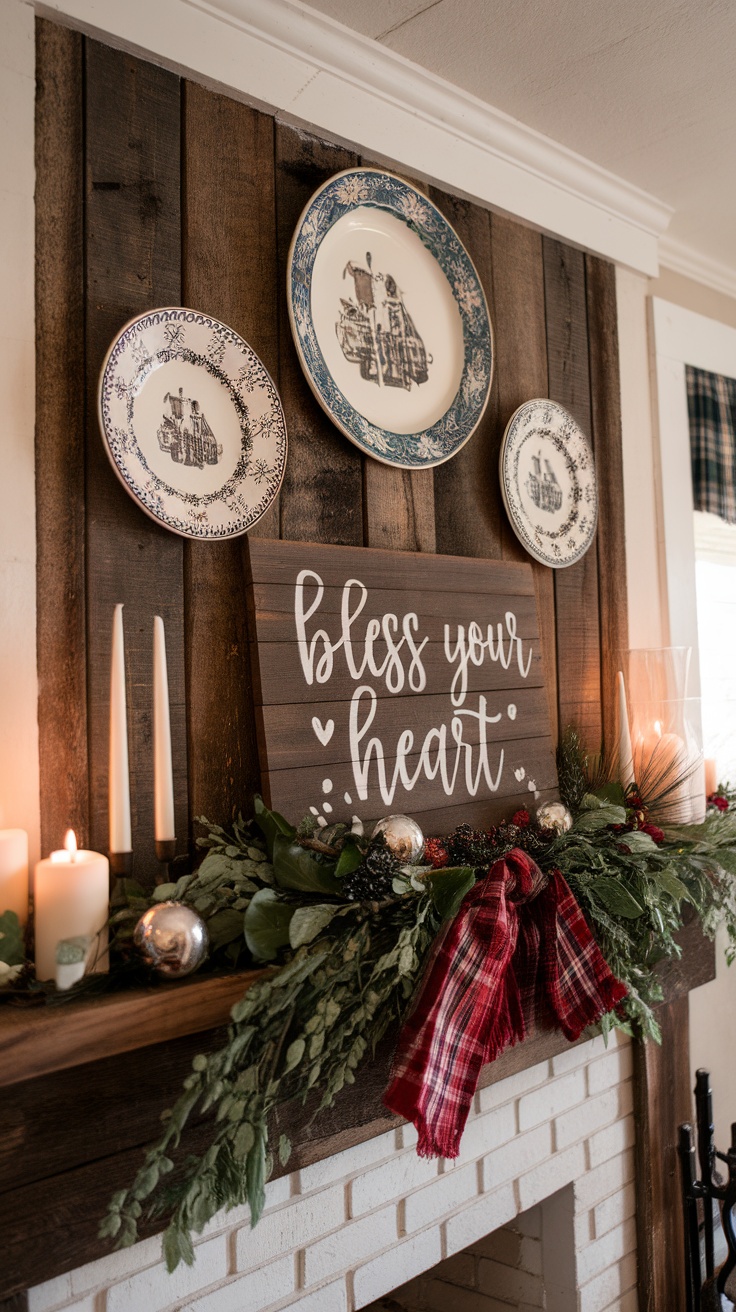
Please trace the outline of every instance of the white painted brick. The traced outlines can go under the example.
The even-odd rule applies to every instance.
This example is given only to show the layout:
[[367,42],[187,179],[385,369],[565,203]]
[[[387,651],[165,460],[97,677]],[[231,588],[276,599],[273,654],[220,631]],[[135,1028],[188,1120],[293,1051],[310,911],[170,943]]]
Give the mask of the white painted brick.
[[575,1198],[577,1210],[586,1210],[612,1194],[619,1191],[634,1178],[634,1154],[631,1148],[625,1152],[605,1161],[579,1178],[575,1185]]
[[476,1264],[473,1257],[469,1253],[461,1252],[445,1259],[440,1268],[443,1282],[460,1285],[470,1290],[475,1287]]
[[630,1184],[623,1189],[613,1194],[598,1204],[593,1211],[593,1218],[596,1238],[600,1237],[616,1226],[634,1215],[636,1208],[635,1186]]
[[415,1126],[411,1122],[407,1122],[397,1128],[395,1132],[397,1139],[397,1147],[405,1149],[412,1148],[416,1148],[418,1140],[418,1132]]
[[526,1210],[518,1215],[513,1224],[513,1228],[523,1235],[540,1240],[542,1236],[542,1211],[541,1207],[534,1207]]
[[633,1070],[633,1051],[630,1045],[615,1048],[603,1057],[590,1063],[588,1067],[588,1090],[591,1096],[610,1088],[619,1083],[631,1079]]
[[516,1119],[514,1103],[506,1103],[484,1114],[477,1115],[469,1119],[461,1142],[457,1162],[461,1164],[473,1161],[497,1147],[510,1141],[516,1134]]
[[555,1121],[555,1142],[558,1150],[564,1149],[573,1143],[588,1137],[613,1121],[618,1116],[619,1102],[618,1089],[614,1088],[594,1097],[590,1097],[579,1106],[557,1117]]
[[550,1073],[549,1062],[545,1061],[490,1085],[478,1091],[477,1096],[480,1112],[486,1112],[506,1102],[515,1100],[529,1090],[537,1087],[548,1080]]
[[100,1305],[98,1301],[99,1295],[95,1293],[90,1293],[80,1299],[63,1305],[63,1312],[97,1312]]
[[535,1307],[544,1307],[544,1292],[543,1283],[539,1276],[487,1259],[481,1259],[478,1266],[478,1285],[482,1292],[508,1302],[517,1302],[524,1301]]
[[491,1259],[508,1266],[515,1267],[520,1265],[522,1237],[516,1228],[515,1222],[510,1222],[507,1226],[500,1227],[471,1246],[469,1250],[474,1256]]
[[577,1277],[580,1284],[585,1283],[636,1249],[636,1237],[635,1222],[631,1218],[602,1236],[577,1254]]
[[344,1150],[304,1168],[300,1172],[301,1193],[305,1194],[321,1188],[359,1172],[363,1172],[377,1162],[393,1156],[396,1150],[394,1131],[389,1131],[365,1142]]
[[635,1128],[633,1116],[628,1116],[623,1119],[592,1136],[588,1142],[589,1161],[591,1169],[632,1147],[635,1142]]
[[592,1211],[577,1212],[573,1217],[573,1226],[575,1250],[578,1251],[590,1243],[599,1236],[596,1235],[594,1222],[594,1215]]
[[342,1225],[345,1220],[345,1193],[343,1185],[336,1185],[317,1194],[291,1200],[288,1204],[262,1217],[255,1228],[245,1227],[236,1232],[236,1266],[240,1272],[269,1261],[283,1254],[302,1247]]
[[[610,1308],[618,1308],[622,1294],[630,1290],[636,1279],[636,1255],[632,1252],[622,1260],[609,1268],[580,1288],[578,1298],[578,1312],[604,1312]],[[676,1312],[670,1309],[666,1312]]]
[[560,1114],[582,1101],[586,1093],[585,1073],[582,1068],[559,1078],[549,1081],[539,1089],[522,1097],[519,1102],[519,1127],[522,1132]]
[[482,1170],[483,1190],[490,1190],[524,1172],[549,1157],[552,1152],[552,1140],[551,1125],[544,1124],[529,1132],[518,1136],[508,1144],[498,1149],[483,1159]]
[[161,1236],[157,1235],[124,1249],[112,1251],[102,1258],[76,1269],[70,1273],[72,1294],[80,1294],[99,1287],[116,1283],[148,1266],[154,1266],[162,1261]]
[[288,1304],[288,1312],[347,1312],[348,1303],[345,1280],[342,1278],[323,1286]]
[[305,1286],[309,1286],[327,1279],[337,1273],[345,1271],[397,1241],[397,1217],[395,1204],[378,1212],[374,1212],[356,1221],[349,1222],[330,1235],[308,1246],[304,1255]]
[[570,1046],[566,1049],[552,1058],[552,1073],[555,1077],[566,1074],[587,1064],[595,1054],[595,1040],[583,1040]]
[[384,1205],[388,1200],[401,1197],[405,1194],[426,1184],[438,1176],[438,1165],[436,1159],[419,1158],[412,1150],[395,1154],[389,1161],[354,1179],[351,1188],[351,1204],[352,1216],[356,1217]]
[[517,1210],[513,1185],[509,1182],[493,1192],[487,1194],[445,1222],[446,1251],[448,1256],[466,1248],[513,1218]]
[[190,1267],[182,1263],[169,1275],[163,1262],[128,1277],[121,1283],[113,1285],[107,1292],[107,1312],[130,1312],[134,1308],[145,1308],[147,1312],[157,1312],[225,1278],[228,1273],[227,1237],[223,1235],[209,1240],[198,1246],[194,1264]]
[[28,1290],[28,1304],[29,1312],[47,1312],[68,1301],[72,1294],[71,1278],[69,1274],[64,1274],[53,1279],[42,1283]]
[[[192,1303],[181,1305],[177,1312],[243,1312],[245,1308],[253,1312],[275,1304],[293,1293],[295,1286],[295,1259],[290,1255],[275,1262],[234,1279],[214,1290],[209,1291]],[[140,1305],[141,1310],[146,1307],[145,1303]]]
[[475,1163],[471,1164],[452,1171],[440,1177],[429,1185],[408,1196],[404,1204],[404,1226],[407,1234],[419,1230],[443,1218],[477,1195],[478,1191],[478,1178]]
[[391,1250],[375,1258],[370,1262],[358,1268],[354,1274],[354,1299],[356,1308],[360,1308],[394,1289],[416,1275],[434,1266],[441,1260],[442,1255],[439,1226],[400,1242]]
[[448,1308],[452,1307],[452,1312],[517,1312],[517,1304],[513,1308],[506,1302],[502,1303],[480,1292],[453,1287],[440,1281],[435,1281],[428,1287],[425,1297],[425,1306],[428,1312],[448,1312]]
[[610,1304],[606,1312],[638,1312],[638,1296],[636,1286],[616,1299],[615,1303]]
[[576,1144],[562,1153],[558,1153],[522,1177],[518,1183],[520,1208],[523,1210],[534,1205],[572,1181],[585,1170],[585,1153],[583,1144]]

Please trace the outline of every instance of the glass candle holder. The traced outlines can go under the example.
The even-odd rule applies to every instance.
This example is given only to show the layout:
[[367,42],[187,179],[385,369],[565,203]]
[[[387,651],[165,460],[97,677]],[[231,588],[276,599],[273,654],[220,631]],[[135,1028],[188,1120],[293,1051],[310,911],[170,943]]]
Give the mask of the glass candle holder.
[[705,782],[700,707],[700,698],[661,699],[641,702],[632,701],[629,705],[634,773],[637,785],[654,822],[668,824],[700,823],[705,817]]

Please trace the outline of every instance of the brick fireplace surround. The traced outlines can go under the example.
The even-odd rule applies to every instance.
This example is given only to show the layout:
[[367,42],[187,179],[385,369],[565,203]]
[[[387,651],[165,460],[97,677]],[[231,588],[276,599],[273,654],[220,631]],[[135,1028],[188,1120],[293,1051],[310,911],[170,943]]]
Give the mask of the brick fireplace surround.
[[[413,1127],[403,1126],[269,1184],[266,1211],[256,1230],[249,1230],[247,1208],[217,1216],[197,1241],[195,1265],[167,1276],[157,1237],[87,1265],[29,1290],[29,1312],[274,1312],[353,1312],[392,1294],[388,1307],[428,1308],[433,1312],[528,1312],[542,1305],[552,1312],[637,1312],[632,1093],[632,1049],[629,1040],[614,1034],[607,1049],[598,1037],[478,1092],[456,1164],[418,1159]],[[400,1288],[448,1259],[453,1259],[426,1280]],[[516,1229],[487,1238],[525,1213]],[[524,1254],[537,1247],[543,1255],[530,1264]],[[546,1302],[540,1295],[539,1268],[546,1278]]]

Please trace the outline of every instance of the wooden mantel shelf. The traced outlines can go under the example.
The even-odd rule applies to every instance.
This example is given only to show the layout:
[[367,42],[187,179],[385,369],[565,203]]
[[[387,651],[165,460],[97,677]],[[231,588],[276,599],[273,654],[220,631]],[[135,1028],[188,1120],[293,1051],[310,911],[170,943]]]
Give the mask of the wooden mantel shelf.
[[231,1007],[264,971],[253,970],[195,980],[127,991],[102,997],[84,998],[55,1006],[22,1007],[0,1006],[0,1088],[32,1078],[212,1029],[227,1023]]

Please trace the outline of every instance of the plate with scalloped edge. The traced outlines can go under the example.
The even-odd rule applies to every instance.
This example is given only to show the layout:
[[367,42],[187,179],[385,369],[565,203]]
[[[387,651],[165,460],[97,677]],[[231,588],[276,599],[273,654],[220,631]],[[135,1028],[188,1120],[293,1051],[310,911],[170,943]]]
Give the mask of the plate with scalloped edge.
[[505,431],[500,454],[500,480],[505,507],[515,533],[528,553],[536,560],[552,568],[564,568],[581,559],[592,543],[597,525],[598,499],[594,459],[590,443],[573,417],[558,403],[545,399],[533,399],[523,404],[511,417]]
[[484,291],[475,267],[458,236],[431,200],[395,174],[361,167],[334,175],[314,194],[299,219],[288,256],[287,287],[291,327],[300,362],[316,398],[339,429],[365,453],[382,462],[400,468],[427,468],[447,461],[468,441],[480,422],[490,394],[493,358],[492,332]]
[[114,339],[101,371],[98,400],[101,431],[108,456],[124,487],[149,516],[178,535],[203,540],[217,540],[245,533],[265,514],[277,496],[284,475],[287,453],[287,431],[281,403],[270,375],[253,349],[232,329],[213,317],[182,307],[163,307],[133,318]]

